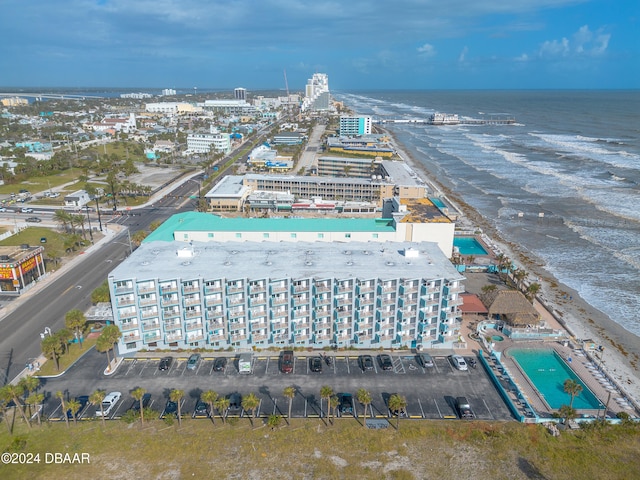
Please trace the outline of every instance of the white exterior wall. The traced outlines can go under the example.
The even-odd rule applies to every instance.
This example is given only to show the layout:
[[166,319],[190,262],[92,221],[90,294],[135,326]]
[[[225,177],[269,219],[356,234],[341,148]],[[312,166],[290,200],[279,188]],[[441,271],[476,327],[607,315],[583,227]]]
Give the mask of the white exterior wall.
[[[328,232],[324,231],[304,232],[286,232],[276,231],[254,232],[237,232],[225,231],[207,232],[196,231],[192,232],[175,232],[174,237],[176,241],[196,241],[205,242],[209,241],[224,242],[236,242],[240,241],[259,242],[377,242],[395,242],[405,240],[396,232]],[[213,234],[213,237],[208,235]]]

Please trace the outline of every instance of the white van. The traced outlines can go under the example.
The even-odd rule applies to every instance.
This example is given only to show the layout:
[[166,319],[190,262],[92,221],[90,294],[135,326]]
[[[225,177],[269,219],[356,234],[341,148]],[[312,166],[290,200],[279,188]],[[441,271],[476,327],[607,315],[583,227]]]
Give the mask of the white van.
[[106,418],[110,412],[119,400],[121,397],[121,392],[111,392],[105,396],[102,402],[102,408],[98,408],[95,415],[99,417],[104,415]]

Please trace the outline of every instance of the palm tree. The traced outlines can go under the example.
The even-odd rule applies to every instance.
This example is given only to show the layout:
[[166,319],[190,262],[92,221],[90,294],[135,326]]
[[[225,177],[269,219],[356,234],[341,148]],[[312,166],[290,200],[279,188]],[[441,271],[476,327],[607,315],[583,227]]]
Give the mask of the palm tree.
[[257,417],[257,409],[260,404],[259,398],[253,393],[249,393],[249,394],[242,398],[242,406],[243,410],[251,412],[249,415],[250,423],[253,428],[253,417]]
[[[40,379],[30,375],[28,375],[20,379],[19,383],[28,396],[32,395],[36,391],[40,385]],[[30,408],[29,413],[31,417],[31,410]]]
[[106,367],[110,369],[111,363],[109,352],[111,350],[111,346],[106,338],[107,337],[99,336],[97,340],[95,345],[96,351],[103,353],[106,353],[107,357],[108,366]]
[[227,422],[226,421],[226,417],[227,415],[230,402],[229,398],[223,396],[218,398],[215,402],[215,407],[221,415],[223,423]]
[[62,391],[57,391],[55,395],[59,399],[61,403],[61,407],[64,419],[67,425],[68,428],[69,426],[68,416],[66,414],[67,409],[65,405],[64,394]]
[[273,430],[279,426],[281,422],[282,418],[280,415],[275,414],[271,414],[268,418],[268,422],[267,423],[271,428]]
[[356,393],[356,397],[360,403],[364,406],[363,419],[363,426],[367,427],[366,426],[366,418],[367,410],[368,406],[372,403],[372,397],[370,392],[363,388],[360,388]]
[[53,217],[56,222],[60,224],[64,231],[67,232],[71,223],[71,214],[63,210],[56,210]]
[[566,405],[562,405],[559,410],[559,414],[564,420],[565,425],[568,421],[569,421],[576,417],[576,410],[571,407],[572,406]]
[[289,399],[288,414],[287,420],[288,424],[291,417],[292,402],[296,394],[296,388],[293,386],[289,386],[284,389],[283,392],[284,397]]
[[59,359],[63,352],[63,348],[60,342],[60,339],[56,337],[51,335],[47,335],[41,342],[41,349],[46,358],[50,359],[55,361],[56,369],[58,372],[60,370]]
[[10,401],[3,397],[3,393],[4,393],[2,389],[0,389],[0,410],[7,426],[9,434],[11,434],[12,430],[7,413],[7,406]]
[[564,392],[570,395],[570,401],[569,408],[573,409],[572,408],[573,402],[575,397],[580,395],[584,389],[581,384],[575,380],[571,379],[566,379],[563,385]]
[[217,401],[219,397],[218,393],[212,390],[208,390],[201,393],[200,398],[203,402],[207,403],[209,406],[210,417],[213,424],[214,422],[213,415],[214,405],[216,401]]
[[12,400],[20,413],[28,427],[31,428],[31,426],[27,417],[20,399],[24,392],[24,388],[20,385],[7,384],[0,389],[0,398],[5,404],[9,404]]
[[397,412],[397,419],[396,430],[399,430],[399,425],[400,413],[406,408],[407,404],[406,398],[398,394],[394,394],[389,397],[388,404],[389,409],[393,412]]
[[145,393],[146,395],[146,391],[145,389],[141,387],[137,387],[131,392],[131,396],[136,400],[139,402],[140,410],[141,424],[144,424],[143,400]]
[[[81,406],[80,402],[74,399],[67,402],[67,409],[71,411],[72,417],[75,425],[77,425],[77,417],[76,415],[81,407]],[[66,418],[67,412],[65,410],[64,414]]]
[[334,395],[333,389],[329,386],[326,385],[321,387],[320,392],[321,403],[320,406],[320,413],[322,418],[323,413],[322,406],[322,400],[325,399],[329,400],[330,397]]
[[147,232],[143,230],[138,230],[140,231],[135,232],[131,237],[132,244],[137,247],[141,245],[142,241],[148,236],[148,232]]
[[66,313],[65,318],[65,325],[69,330],[73,331],[76,339],[78,339],[80,345],[80,349],[84,348],[82,344],[83,337],[83,333],[87,323],[86,317],[82,311],[78,309],[73,309]]
[[174,389],[170,391],[169,399],[172,401],[177,403],[177,412],[179,424],[181,427],[181,406],[182,400],[185,394],[183,390],[178,389]]
[[522,285],[528,274],[525,270],[521,269],[516,269],[513,274],[514,279],[516,283],[516,287],[519,291],[520,290],[522,289]]
[[[103,405],[103,401],[107,393],[103,390],[97,390],[92,394],[90,395],[89,400],[90,403],[95,405],[98,404],[100,405],[101,416],[103,427],[105,426],[105,419]],[[65,417],[66,419],[66,414]]]
[[[108,350],[114,350],[114,356],[113,360],[116,360],[115,350],[114,349],[115,345],[122,336],[122,334],[119,329],[117,325],[110,325],[105,327],[100,335],[97,340],[96,349],[101,352],[103,351],[107,352],[107,356],[109,363],[108,369],[110,371],[111,365],[108,354]],[[98,343],[100,343],[100,350],[98,347]]]
[[[38,422],[38,425],[41,425],[41,419],[42,405],[45,396],[44,393],[32,393],[26,400],[27,403],[35,408],[37,418]],[[40,406],[40,408],[37,407]]]
[[330,415],[332,414],[331,419],[330,417],[331,423],[333,423],[333,417],[335,417],[337,406],[338,408],[339,402],[339,398],[334,395],[329,398],[329,411]]
[[541,287],[539,283],[533,282],[528,286],[526,295],[532,303],[535,298]]
[[68,353],[69,343],[74,337],[70,330],[66,328],[62,328],[52,336],[57,337],[60,344],[63,350],[63,354]]

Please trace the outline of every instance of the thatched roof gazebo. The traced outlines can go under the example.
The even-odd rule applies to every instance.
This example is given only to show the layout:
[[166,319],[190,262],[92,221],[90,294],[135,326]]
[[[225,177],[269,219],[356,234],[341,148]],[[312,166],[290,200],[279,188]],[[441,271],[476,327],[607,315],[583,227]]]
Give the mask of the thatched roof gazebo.
[[515,327],[531,325],[536,325],[541,321],[541,316],[525,296],[520,291],[514,290],[500,290],[488,293],[483,299],[488,308],[489,317],[499,316],[510,325]]

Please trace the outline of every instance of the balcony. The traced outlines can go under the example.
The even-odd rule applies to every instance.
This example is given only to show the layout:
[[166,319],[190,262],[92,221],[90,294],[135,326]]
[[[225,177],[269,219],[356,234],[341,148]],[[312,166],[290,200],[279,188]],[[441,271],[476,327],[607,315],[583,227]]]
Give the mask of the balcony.
[[160,314],[159,313],[157,309],[152,309],[148,310],[142,310],[141,313],[141,317],[144,318],[149,318],[156,317]]
[[306,292],[309,291],[309,285],[294,285],[293,289],[294,293]]
[[240,293],[245,291],[245,290],[244,286],[228,286],[227,289],[227,294],[230,295],[236,293]]
[[146,333],[144,336],[144,342],[147,343],[153,342],[157,341],[161,339],[161,335],[159,331],[155,331],[155,332]]
[[325,298],[321,299],[316,299],[315,301],[315,305],[319,307],[319,306],[330,305],[331,303],[331,299],[329,298]]
[[316,285],[315,288],[315,292],[319,293],[323,293],[331,291],[331,287],[328,285]]
[[345,310],[340,310],[336,311],[337,317],[338,318],[342,318],[351,317],[353,313],[353,310],[349,309],[343,309]]
[[199,292],[200,290],[199,286],[195,285],[189,285],[191,286],[184,285],[183,288],[183,293],[186,293],[184,294]]
[[340,299],[336,299],[336,305],[339,306],[346,305],[350,305],[353,303],[353,299],[351,298],[338,298]]
[[413,285],[415,286],[401,286],[401,293],[406,295],[418,292],[419,288],[417,285]]
[[271,300],[271,305],[283,305],[288,303],[288,298],[286,297],[272,297]]
[[276,286],[272,285],[270,288],[271,293],[278,293],[287,292],[288,290],[287,286]]
[[180,321],[166,321],[163,323],[165,331],[173,330],[177,330],[175,329],[181,328],[182,322]]
[[161,294],[178,293],[178,289],[177,285],[168,285],[164,286],[161,286],[160,288],[160,292]]
[[262,293],[266,292],[266,286],[264,285],[250,285],[249,290],[250,293],[253,294]]
[[383,293],[390,292],[395,292],[396,290],[396,285],[390,286],[386,285],[388,286],[383,286],[382,285],[381,290]]
[[351,325],[351,319],[341,319],[336,322],[336,329],[339,330],[346,328],[349,328]]
[[115,291],[116,295],[125,293],[129,293],[133,292],[133,284],[131,284],[132,285],[119,286],[115,288]]
[[333,335],[329,332],[330,333],[316,333],[315,336],[316,341],[318,341],[331,340],[332,336]]
[[165,335],[165,342],[168,343],[174,342],[182,340],[183,336],[181,331],[177,331],[176,333],[168,334]]
[[161,302],[161,306],[165,307],[166,306],[178,305],[179,300],[177,296],[174,297],[166,298],[162,298]]
[[354,291],[352,286],[339,286],[335,289],[338,294],[342,293],[346,293]]
[[230,332],[230,341],[233,342],[242,341],[247,339],[248,337],[248,335],[246,333],[242,334],[235,334],[232,332]]
[[202,329],[203,325],[204,324],[200,321],[196,322],[186,322],[185,324],[185,328],[187,331],[192,330],[198,329]]
[[184,305],[187,306],[199,304],[201,304],[201,302],[200,298],[196,297],[192,297],[188,298],[185,298],[184,301]]
[[394,339],[395,335],[391,333],[386,333],[388,334],[379,335],[378,337],[380,341],[385,341]]
[[213,333],[209,335],[209,340],[212,341],[219,341],[226,340],[226,335],[224,332],[220,332],[218,333]]
[[143,321],[142,324],[143,329],[147,331],[155,329],[157,329],[160,325],[158,320],[154,320],[156,321]]
[[373,293],[375,289],[375,287],[373,286],[359,286],[357,290],[357,293],[360,295],[371,293]]
[[127,343],[135,341],[139,341],[141,338],[140,334],[137,331],[136,333],[126,334],[123,335],[122,339],[123,343]]
[[135,298],[133,297],[126,297],[128,298],[120,297],[122,298],[117,298],[116,303],[117,307],[124,306],[130,306],[135,304]]
[[204,334],[201,330],[199,333],[192,334],[188,334],[186,340],[187,343],[191,343],[202,340],[205,338]]
[[395,297],[391,297],[393,298],[386,298],[380,299],[381,301],[380,300],[381,305],[386,306],[390,305],[394,305],[396,304],[396,300]]
[[163,311],[163,318],[166,319],[178,317],[180,316],[180,311],[178,310],[171,310],[167,311]]
[[310,339],[311,335],[309,334],[294,334],[294,340],[297,341],[306,341]]
[[156,291],[155,286],[138,286],[138,294],[153,293]]
[[226,298],[228,299],[228,305],[240,305],[245,303],[245,299],[243,296],[237,295],[235,296]]
[[266,340],[269,338],[269,334],[267,333],[252,333],[251,336],[251,338],[253,342],[257,342],[261,341]]
[[256,306],[262,305],[266,305],[267,299],[266,301],[266,297],[260,297],[258,298],[250,298],[249,301],[249,306],[253,307]]
[[126,331],[138,328],[138,325],[140,325],[136,322],[125,322],[120,325],[121,332],[122,331]]
[[254,332],[259,329],[264,329],[268,328],[269,324],[265,318],[264,320],[258,321],[254,321],[250,322],[250,324],[252,332]]
[[144,299],[140,299],[139,304],[142,306],[146,306],[153,305],[157,304],[157,299],[155,298],[142,298]]
[[275,334],[273,335],[273,339],[275,342],[280,341],[285,341],[289,339],[289,335],[287,331],[286,333]]
[[274,331],[288,328],[290,322],[286,321],[275,321],[271,323],[271,330]]
[[137,316],[137,312],[135,308],[132,309],[120,310],[118,312],[120,319],[130,318],[135,317]]
[[273,318],[279,318],[288,316],[288,311],[287,309],[284,309],[280,310],[273,310],[271,316]]
[[222,284],[215,284],[213,285],[205,285],[204,292],[205,290],[205,294],[217,293],[222,292],[223,288]]

